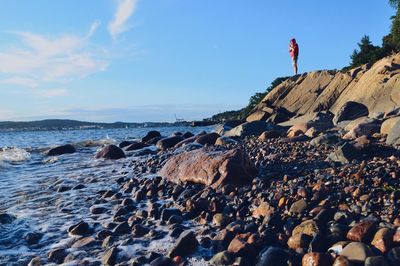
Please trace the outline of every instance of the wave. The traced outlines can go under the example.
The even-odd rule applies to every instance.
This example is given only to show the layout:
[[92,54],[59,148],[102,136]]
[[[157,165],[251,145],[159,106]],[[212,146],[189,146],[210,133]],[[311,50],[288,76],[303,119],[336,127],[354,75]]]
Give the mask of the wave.
[[101,146],[105,145],[114,144],[117,142],[115,139],[109,138],[107,136],[107,138],[96,140],[87,140],[78,142],[73,146],[82,147],[94,147]]
[[4,148],[0,150],[0,162],[14,163],[18,163],[28,161],[31,159],[31,154],[25,150],[20,148]]

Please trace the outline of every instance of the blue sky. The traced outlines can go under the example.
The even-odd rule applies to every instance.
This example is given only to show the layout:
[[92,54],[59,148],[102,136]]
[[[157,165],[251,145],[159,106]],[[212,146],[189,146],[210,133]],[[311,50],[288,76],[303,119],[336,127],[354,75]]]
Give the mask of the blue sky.
[[95,121],[174,121],[174,115],[189,120],[209,117],[216,112],[237,109],[246,105],[250,96],[265,89],[275,77],[291,75],[292,71],[287,49],[290,38],[296,37],[300,46],[299,71],[304,72],[320,69],[338,69],[348,64],[350,55],[363,35],[368,34],[375,45],[380,45],[382,36],[388,33],[390,28],[390,18],[395,12],[385,1],[367,0],[353,0],[299,1],[289,0],[271,1],[259,0],[249,1],[227,0],[103,0],[2,0],[0,14],[0,120],[32,120],[50,118],[65,118]]

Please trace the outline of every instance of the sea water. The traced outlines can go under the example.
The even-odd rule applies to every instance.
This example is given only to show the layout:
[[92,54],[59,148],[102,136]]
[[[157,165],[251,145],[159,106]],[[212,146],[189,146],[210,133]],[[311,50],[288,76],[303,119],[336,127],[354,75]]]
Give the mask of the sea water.
[[[195,134],[201,131],[211,131],[214,127],[163,127],[159,128],[98,129],[83,130],[0,132],[0,213],[7,213],[17,218],[11,224],[0,224],[0,265],[25,265],[34,256],[46,257],[50,250],[65,244],[67,228],[81,220],[90,222],[88,213],[90,205],[82,200],[89,197],[96,196],[96,192],[103,189],[118,188],[114,178],[121,171],[122,167],[131,161],[132,157],[116,161],[106,160],[94,160],[94,154],[105,144],[117,144],[124,140],[138,140],[151,130],[159,130],[163,136],[168,136],[177,131],[182,132],[190,131]],[[77,153],[51,157],[45,156],[46,151],[50,148],[68,143],[74,145],[77,149]],[[37,245],[29,246],[24,238],[30,232],[37,232],[44,235]],[[67,191],[66,193],[57,193],[57,189],[61,184],[72,187],[78,184],[85,184],[85,189]],[[140,245],[135,247],[127,247],[127,249],[140,248]]]

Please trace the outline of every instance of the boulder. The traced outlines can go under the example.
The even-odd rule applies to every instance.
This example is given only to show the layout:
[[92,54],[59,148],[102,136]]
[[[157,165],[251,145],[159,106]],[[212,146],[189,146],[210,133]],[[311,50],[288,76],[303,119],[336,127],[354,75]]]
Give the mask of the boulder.
[[126,157],[124,151],[120,148],[115,145],[107,145],[98,152],[95,157],[97,159],[103,158],[104,159],[117,159],[124,158]]
[[386,142],[387,144],[392,145],[396,145],[400,144],[400,120],[393,122],[393,123],[387,137]]
[[273,124],[278,124],[289,120],[293,115],[293,114],[286,109],[282,107],[278,107],[280,108],[275,108],[273,112],[265,121]]
[[339,136],[338,136],[334,134],[324,134],[322,135],[314,138],[310,141],[310,145],[314,146],[329,145],[333,145],[339,142],[340,140]]
[[56,156],[64,154],[71,154],[76,152],[76,150],[74,146],[70,144],[66,144],[66,145],[59,146],[51,149],[47,152],[47,156]]
[[118,146],[121,148],[123,148],[132,144],[134,142],[130,141],[122,141]]
[[197,143],[204,145],[214,145],[216,141],[220,136],[218,133],[213,132],[211,133],[210,133],[198,136],[195,141]]
[[376,223],[373,221],[366,220],[355,225],[351,228],[347,234],[347,237],[349,240],[363,242],[369,240],[373,235],[375,231]]
[[174,147],[176,144],[184,140],[184,139],[182,136],[178,135],[174,136],[161,139],[158,142],[157,140],[156,147],[159,148],[161,150],[166,150],[166,149]]
[[228,145],[229,144],[236,144],[237,142],[237,141],[229,137],[223,136],[221,137],[220,137],[216,140],[215,145],[224,146]]
[[159,175],[175,183],[184,182],[191,182],[206,185],[215,188],[226,184],[241,185],[249,182],[256,176],[256,169],[245,152],[239,148],[235,149],[223,151],[209,151],[203,148],[179,154],[170,158],[159,172]]
[[373,252],[371,250],[368,246],[360,242],[352,242],[345,246],[345,247],[340,253],[340,255],[346,257],[350,262],[357,263],[364,263],[367,258],[371,256],[373,256]]
[[290,255],[286,250],[276,247],[267,247],[262,251],[260,252],[258,257],[257,258],[256,266],[265,266],[269,265],[278,266],[286,266],[293,265],[290,259]]
[[193,231],[188,230],[183,232],[182,232],[177,241],[169,253],[169,258],[173,258],[177,256],[187,256],[193,253],[197,248],[199,244]]
[[228,131],[224,134],[225,136],[234,137],[258,136],[262,133],[262,132],[274,129],[273,125],[264,121],[254,121],[252,122],[247,122],[240,125]]
[[214,255],[210,261],[211,263],[211,265],[220,266],[232,265],[232,264],[234,257],[231,253],[227,251],[222,251],[224,252],[220,252]]
[[306,133],[310,127],[309,123],[302,123],[294,125],[288,129],[287,133],[287,137],[292,138],[297,136],[302,135]]
[[334,124],[336,124],[342,121],[350,120],[354,120],[360,117],[367,116],[369,115],[369,111],[367,107],[363,104],[356,102],[352,101],[348,101],[341,107],[333,119]]
[[381,123],[380,120],[378,120],[366,117],[361,117],[349,123],[345,128],[345,129],[349,132],[342,137],[345,139],[354,139],[361,136],[365,135],[367,136],[371,136],[375,133],[379,132],[381,127]]
[[359,150],[355,148],[352,144],[348,143],[345,143],[345,144],[339,147],[333,152],[329,154],[327,159],[334,162],[346,163],[350,163],[351,161],[355,159],[359,159],[361,155]]
[[136,143],[132,143],[125,148],[126,151],[131,151],[141,149],[149,146],[150,145],[140,142],[134,142]]
[[161,137],[161,133],[158,131],[156,131],[152,130],[154,131],[149,131],[141,140],[141,142],[145,143],[149,141],[154,138]]
[[388,135],[391,131],[394,126],[399,120],[400,122],[400,116],[396,117],[394,117],[387,119],[382,123],[380,131],[381,134]]

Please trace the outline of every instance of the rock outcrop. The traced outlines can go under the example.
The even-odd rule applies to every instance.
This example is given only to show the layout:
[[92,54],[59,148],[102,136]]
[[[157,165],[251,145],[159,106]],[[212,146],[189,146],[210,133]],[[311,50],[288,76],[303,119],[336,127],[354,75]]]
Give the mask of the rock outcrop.
[[292,113],[298,114],[307,114],[322,111],[330,111],[336,116],[342,108],[352,102],[367,108],[361,111],[364,116],[367,110],[369,114],[387,113],[392,111],[400,106],[400,53],[387,57],[377,62],[373,66],[365,65],[351,70],[347,72],[335,71],[317,71],[295,76],[288,79],[273,89],[253,111],[248,120],[265,120],[271,112],[271,108],[284,108]]

